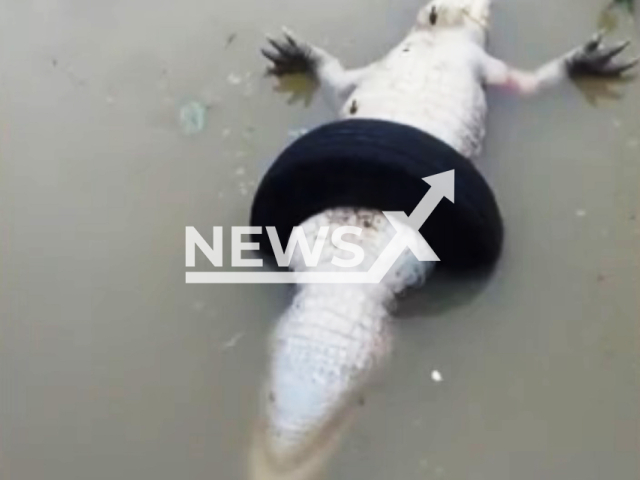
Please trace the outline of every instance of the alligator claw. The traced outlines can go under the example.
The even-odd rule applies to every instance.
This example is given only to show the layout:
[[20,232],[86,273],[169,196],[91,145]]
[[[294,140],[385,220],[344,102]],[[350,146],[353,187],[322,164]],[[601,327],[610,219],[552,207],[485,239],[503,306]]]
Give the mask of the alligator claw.
[[615,76],[619,76],[637,66],[640,62],[640,56],[634,59],[626,62],[614,64],[610,63],[604,67],[603,72],[604,70],[605,75]]
[[639,59],[623,62],[616,61],[616,57],[628,47],[630,42],[626,41],[607,47],[603,45],[603,40],[604,36],[603,32],[599,32],[581,48],[577,50],[568,57],[566,62],[568,71],[571,77],[584,76],[613,77],[618,77],[634,67],[639,63]]
[[601,44],[605,34],[604,30],[600,30],[586,43],[585,47],[585,51],[590,52],[592,52],[596,50]]
[[271,47],[270,49],[262,49],[261,52],[271,63],[268,69],[268,73],[277,76],[282,76],[292,74],[310,74],[314,73],[317,62],[311,47],[304,42],[296,39],[290,31],[283,29],[283,39],[278,39],[266,37]]

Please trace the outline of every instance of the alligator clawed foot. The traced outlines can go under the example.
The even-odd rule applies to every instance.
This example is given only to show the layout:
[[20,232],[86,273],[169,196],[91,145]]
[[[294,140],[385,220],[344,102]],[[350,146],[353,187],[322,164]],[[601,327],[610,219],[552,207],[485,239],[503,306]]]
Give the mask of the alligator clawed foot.
[[566,61],[569,74],[573,77],[593,76],[611,78],[619,77],[640,63],[640,57],[626,61],[618,61],[616,57],[630,45],[629,41],[620,42],[611,46],[605,46],[603,43],[604,34],[600,32],[585,44],[585,45],[569,55]]
[[262,53],[271,63],[268,69],[268,73],[279,77],[292,74],[314,74],[317,63],[312,47],[297,38],[288,29],[283,29],[282,34],[282,38],[277,39],[270,37],[266,37],[271,47],[268,49],[261,49]]

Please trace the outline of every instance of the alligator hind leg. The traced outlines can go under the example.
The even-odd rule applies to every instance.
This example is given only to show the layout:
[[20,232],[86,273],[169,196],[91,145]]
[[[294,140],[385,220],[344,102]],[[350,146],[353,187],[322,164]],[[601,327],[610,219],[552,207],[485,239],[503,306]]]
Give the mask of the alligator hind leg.
[[322,49],[300,39],[287,29],[283,29],[282,38],[268,38],[270,49],[262,49],[262,53],[271,63],[268,72],[276,76],[282,76],[292,74],[306,74],[318,81],[322,89],[336,108],[340,108],[356,87],[368,69],[366,68],[351,70],[345,69],[337,58]]

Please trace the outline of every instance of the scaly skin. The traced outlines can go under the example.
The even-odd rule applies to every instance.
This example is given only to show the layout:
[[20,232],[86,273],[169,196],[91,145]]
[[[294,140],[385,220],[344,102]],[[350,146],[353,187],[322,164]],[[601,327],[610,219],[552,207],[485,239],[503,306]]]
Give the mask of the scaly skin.
[[[291,305],[278,323],[271,345],[272,357],[268,381],[263,394],[263,411],[256,430],[251,460],[252,480],[306,480],[313,477],[336,446],[358,403],[360,393],[383,362],[391,348],[392,339],[390,321],[396,295],[408,287],[421,285],[434,263],[421,262],[407,249],[380,284],[368,285],[305,285],[300,287]],[[320,227],[329,226],[328,238],[338,228],[346,224],[364,229],[361,236],[350,241],[360,245],[366,253],[361,269],[368,271],[397,232],[382,213],[344,208],[324,212],[306,221],[304,227],[308,245],[314,245]],[[325,244],[317,267],[307,267],[299,250],[294,253],[291,266],[297,272],[340,270],[330,262],[334,256],[342,257],[349,256],[331,244]],[[405,235],[419,237],[417,232],[399,225]]]
[[[480,153],[485,131],[486,102],[485,88],[490,85],[501,86],[524,95],[531,95],[578,75],[619,76],[639,62],[618,63],[615,59],[627,44],[603,47],[601,34],[584,45],[531,72],[516,70],[484,51],[491,0],[434,0],[421,9],[414,26],[405,39],[384,58],[364,68],[347,71],[334,56],[284,30],[283,40],[269,39],[272,49],[262,51],[272,63],[270,70],[275,75],[303,73],[313,76],[336,109],[338,118],[374,118],[410,125],[435,136],[472,160]],[[419,262],[406,251],[380,285],[301,285],[293,303],[278,324],[272,345],[272,359],[265,388],[263,406],[252,449],[250,477],[254,480],[308,480],[316,475],[337,444],[362,390],[384,359],[391,346],[390,314],[397,294],[410,287],[419,285],[432,269],[433,264]],[[376,260],[396,232],[381,212],[343,208],[324,212],[302,223],[310,245],[314,245],[318,227],[327,225],[334,229],[345,225],[362,227],[363,233],[358,241],[366,253],[365,270]],[[334,254],[340,254],[331,243],[326,243],[317,270],[335,269],[330,262]],[[293,271],[309,271],[299,256],[293,256]],[[419,236],[417,232],[407,228],[406,235]]]

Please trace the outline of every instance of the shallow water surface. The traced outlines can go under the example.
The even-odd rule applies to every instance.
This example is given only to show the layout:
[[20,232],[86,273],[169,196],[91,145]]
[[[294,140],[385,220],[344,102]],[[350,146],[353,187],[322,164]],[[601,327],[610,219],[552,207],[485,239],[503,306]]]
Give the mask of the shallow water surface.
[[[264,63],[257,53],[264,33],[286,24],[356,65],[375,59],[402,37],[420,4],[417,0],[300,1],[215,0],[82,2],[75,0],[5,0],[0,3],[0,274],[0,480],[137,479],[244,479],[244,458],[266,356],[266,338],[292,291],[284,286],[188,286],[184,284],[184,226],[243,225],[260,175],[297,130],[330,120],[331,112],[320,99],[275,92],[275,81],[263,78]],[[595,105],[573,84],[525,101],[492,91],[487,146],[479,165],[497,193],[509,232],[504,256],[493,278],[456,284],[442,280],[405,300],[398,323],[396,349],[388,370],[368,395],[361,416],[327,472],[326,479],[492,479],[633,480],[640,477],[640,348],[638,335],[640,243],[640,82],[615,87],[622,98],[600,98]],[[595,28],[604,0],[529,1],[497,0],[490,47],[495,54],[522,67],[534,67],[585,40]],[[637,35],[636,27],[623,20],[613,37]],[[431,377],[435,369],[443,376],[438,384]]]

